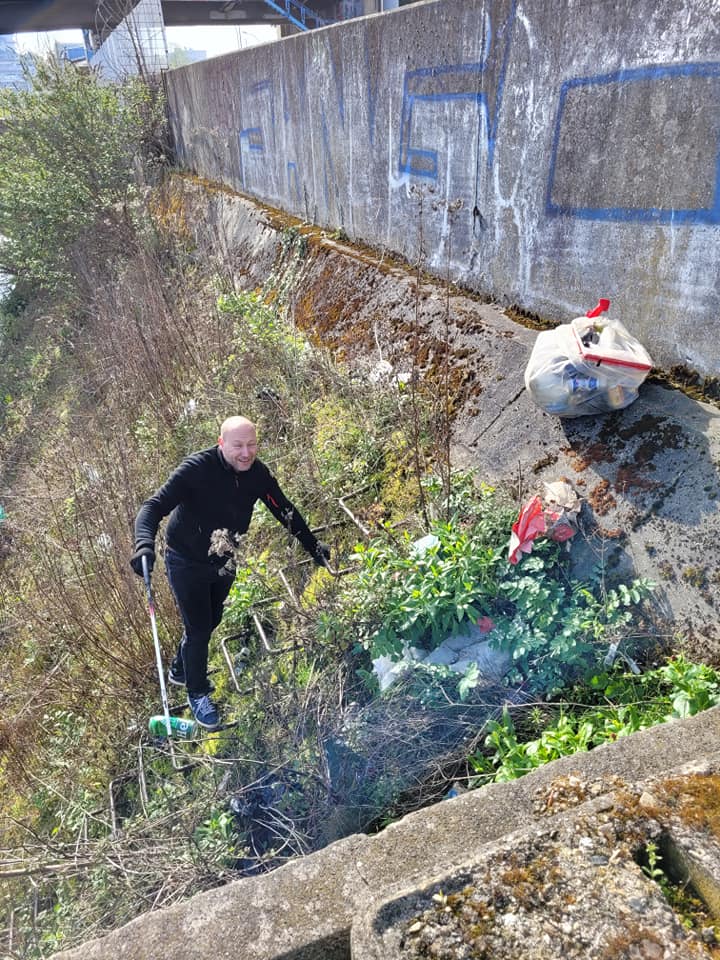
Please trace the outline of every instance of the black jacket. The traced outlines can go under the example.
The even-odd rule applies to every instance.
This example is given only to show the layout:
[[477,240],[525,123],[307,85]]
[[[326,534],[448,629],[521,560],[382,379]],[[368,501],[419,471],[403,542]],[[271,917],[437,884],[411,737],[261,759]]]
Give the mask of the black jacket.
[[245,533],[249,526],[255,502],[259,499],[313,557],[316,553],[317,541],[301,515],[282,492],[277,481],[266,465],[257,459],[246,472],[237,472],[225,461],[218,446],[192,454],[183,461],[159,490],[142,504],[135,522],[135,549],[153,547],[161,519],[170,514],[166,532],[166,542],[169,547],[187,558],[222,565],[230,553],[223,556],[209,555],[212,533],[217,530],[227,530],[233,536]]

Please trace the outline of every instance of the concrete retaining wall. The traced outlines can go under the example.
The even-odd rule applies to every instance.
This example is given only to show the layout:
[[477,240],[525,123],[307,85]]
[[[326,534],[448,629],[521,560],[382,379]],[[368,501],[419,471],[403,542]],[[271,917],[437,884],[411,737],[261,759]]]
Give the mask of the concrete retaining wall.
[[612,298],[613,310],[646,345],[659,366],[684,363],[706,375],[720,374],[720,16],[715,0],[433,0],[175,70],[166,76],[171,116],[180,164],[318,224],[344,230],[350,238],[398,252],[495,299],[563,320],[585,312],[602,295]]

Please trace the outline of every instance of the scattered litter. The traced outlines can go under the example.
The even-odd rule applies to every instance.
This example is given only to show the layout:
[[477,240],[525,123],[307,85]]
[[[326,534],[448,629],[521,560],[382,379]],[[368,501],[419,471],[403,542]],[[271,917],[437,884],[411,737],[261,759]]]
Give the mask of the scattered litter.
[[445,795],[445,799],[450,799],[461,795],[467,792],[467,788],[457,781],[455,781]]
[[474,664],[480,676],[494,682],[501,681],[511,666],[511,655],[490,645],[490,636],[496,624],[488,617],[483,617],[475,624],[468,624],[464,632],[450,636],[430,652],[413,647],[406,647],[402,660],[394,661],[385,656],[373,659],[373,670],[377,677],[381,692],[386,690],[409,668],[415,665],[436,666],[446,667],[459,675],[464,675]]
[[619,643],[615,641],[610,644],[607,655],[604,659],[603,664],[606,669],[611,668],[616,659],[623,660],[630,670],[635,675],[640,675],[641,671],[636,661],[631,658],[626,654],[618,649]]
[[609,647],[608,652],[604,660],[603,664],[605,668],[611,668],[616,658],[618,647],[618,642],[612,642]]
[[197,726],[194,720],[171,716],[166,717],[161,715],[154,715],[149,720],[148,726],[150,735],[161,738],[168,738],[168,723],[170,727],[170,736],[182,739],[191,739],[197,734]]
[[556,542],[561,543],[568,541],[577,531],[577,520],[581,507],[581,499],[571,484],[564,480],[560,480],[550,483],[544,483],[547,503],[546,518],[549,522],[547,533],[550,538]]
[[393,366],[386,360],[382,359],[377,362],[368,374],[368,380],[372,383],[378,383],[389,378],[393,372]]
[[545,498],[549,505],[554,505],[571,513],[578,513],[581,506],[581,498],[569,482],[561,480],[548,483],[544,482],[545,491],[546,495]]
[[86,462],[81,463],[81,469],[89,483],[95,485],[99,484],[101,481],[101,475],[97,469],[93,465]]
[[0,523],[2,523],[7,517],[6,511],[2,505],[0,505]]
[[576,417],[589,414],[599,414],[626,407],[637,398],[639,388],[652,366],[652,360],[645,349],[618,320],[597,318],[610,307],[610,300],[601,299],[595,308],[572,322],[538,334],[525,374],[525,385],[537,404],[547,412],[562,417]]
[[547,506],[543,507],[540,497],[535,494],[521,509],[517,521],[513,524],[509,546],[509,562],[516,565],[524,553],[529,554],[532,550],[534,540],[541,534],[545,534],[555,542],[564,543],[574,536],[578,529],[577,524],[581,506],[581,498],[566,479],[544,484]]
[[490,632],[495,627],[495,623],[489,616],[484,616],[479,618],[477,622],[478,628],[481,634],[486,634]]
[[546,532],[546,522],[542,502],[538,496],[534,496],[531,500],[522,507],[517,521],[513,524],[509,547],[509,561],[513,564],[517,564],[523,553],[531,553],[533,540],[540,534]]
[[104,553],[109,553],[113,548],[113,541],[110,535],[105,532],[101,532],[95,539],[95,543],[98,550]]
[[411,552],[416,556],[422,556],[430,549],[436,546],[440,543],[439,538],[433,534],[429,534],[412,543],[411,548]]

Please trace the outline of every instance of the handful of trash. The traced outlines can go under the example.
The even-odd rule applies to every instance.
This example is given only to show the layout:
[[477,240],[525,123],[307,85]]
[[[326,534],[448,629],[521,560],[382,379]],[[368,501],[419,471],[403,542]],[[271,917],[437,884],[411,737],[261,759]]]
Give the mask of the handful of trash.
[[627,330],[620,321],[600,317],[610,307],[610,300],[602,298],[593,310],[569,323],[539,334],[525,372],[525,385],[537,404],[547,412],[562,417],[576,417],[589,414],[599,414],[626,407],[637,398],[639,388],[652,366],[652,360],[646,350]]
[[523,554],[528,554],[532,551],[533,541],[542,533],[558,543],[565,543],[576,534],[581,504],[581,499],[571,485],[566,480],[562,479],[551,483],[544,482],[546,507],[539,496],[535,496],[522,506],[517,520],[512,526],[508,558],[511,564],[515,565],[521,560]]

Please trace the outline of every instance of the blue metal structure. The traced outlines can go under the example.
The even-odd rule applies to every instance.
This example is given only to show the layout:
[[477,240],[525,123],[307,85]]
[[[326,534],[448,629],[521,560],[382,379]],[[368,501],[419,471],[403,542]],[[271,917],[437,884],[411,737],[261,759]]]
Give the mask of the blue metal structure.
[[[313,10],[300,0],[160,0],[165,26],[180,26],[242,21],[242,25],[276,23],[287,20],[303,31],[335,22],[338,0],[309,0]],[[99,19],[109,30],[117,25],[138,0],[0,0],[0,35],[75,28],[97,31]]]
[[264,0],[265,4],[281,14],[300,30],[305,31],[329,25],[336,21],[323,18],[302,3],[297,0]]

